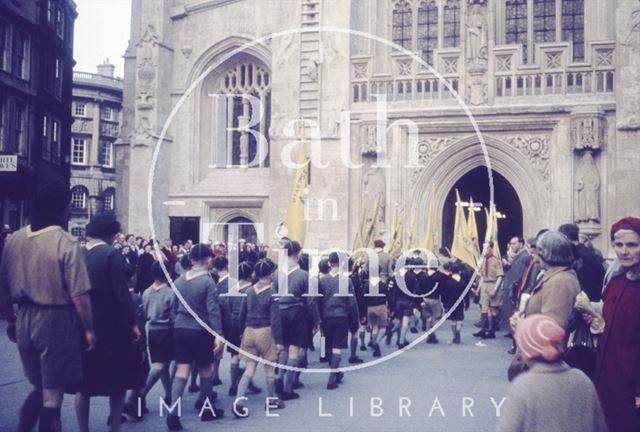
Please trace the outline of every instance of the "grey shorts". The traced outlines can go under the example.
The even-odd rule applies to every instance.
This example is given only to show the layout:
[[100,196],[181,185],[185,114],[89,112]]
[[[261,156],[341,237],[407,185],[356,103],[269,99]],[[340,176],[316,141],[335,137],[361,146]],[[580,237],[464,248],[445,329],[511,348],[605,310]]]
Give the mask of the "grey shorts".
[[78,384],[82,381],[81,340],[81,328],[75,310],[72,306],[64,307],[52,307],[33,305],[21,305],[18,310],[16,323],[17,343],[25,375],[31,384],[38,389],[60,389]]
[[443,311],[441,302],[439,299],[423,298],[424,307],[423,305],[423,311],[426,317],[431,317],[437,320],[441,318]]

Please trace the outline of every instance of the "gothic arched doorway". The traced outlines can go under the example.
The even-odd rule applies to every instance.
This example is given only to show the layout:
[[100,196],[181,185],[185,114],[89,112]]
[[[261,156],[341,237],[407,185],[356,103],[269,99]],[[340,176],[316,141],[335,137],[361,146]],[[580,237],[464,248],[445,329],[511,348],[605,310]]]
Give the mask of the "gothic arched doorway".
[[[484,208],[489,210],[490,200],[490,192],[487,177],[487,169],[484,165],[472,169],[460,177],[448,193],[445,200],[442,215],[443,246],[452,247],[455,213],[455,203],[456,199],[455,190],[458,189],[462,202],[468,202],[472,197],[475,204],[480,204],[483,208],[475,213],[478,230],[478,236],[480,243],[484,239],[487,225]],[[523,235],[523,210],[517,192],[507,179],[497,172],[493,170],[494,199],[496,211],[505,217],[498,219],[498,239],[501,253],[505,252],[507,243],[511,237]]]

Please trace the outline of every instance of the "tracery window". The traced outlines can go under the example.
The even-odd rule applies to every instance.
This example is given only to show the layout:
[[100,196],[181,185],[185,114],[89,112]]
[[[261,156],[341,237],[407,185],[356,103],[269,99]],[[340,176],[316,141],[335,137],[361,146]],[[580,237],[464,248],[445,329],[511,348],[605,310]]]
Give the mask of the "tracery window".
[[522,52],[523,58],[523,63],[526,63],[528,59],[528,33],[527,10],[527,0],[507,0],[506,5],[506,19],[505,26],[506,44],[519,44],[523,46]]
[[392,39],[394,43],[401,46],[406,49],[411,50],[412,48],[412,10],[410,4],[406,1],[400,1],[395,4],[392,15]]
[[417,25],[418,35],[418,49],[420,50],[422,59],[432,66],[433,64],[433,53],[438,44],[438,9],[434,0],[430,0],[421,3],[418,9],[418,21]]
[[[259,64],[248,61],[238,63],[226,71],[221,80],[221,87],[219,93],[226,96],[226,166],[236,166],[269,167],[268,143],[271,114],[271,84],[270,75],[266,68]],[[259,148],[257,137],[261,136],[266,139],[266,155],[258,155]],[[256,132],[251,134],[248,129]],[[261,161],[257,165],[255,161]]]
[[460,44],[460,5],[458,0],[449,0],[444,4],[443,19],[443,47],[447,48],[452,47],[458,47]]
[[562,0],[562,41],[569,41],[573,43],[573,61],[580,61],[584,60],[584,4],[583,0]]

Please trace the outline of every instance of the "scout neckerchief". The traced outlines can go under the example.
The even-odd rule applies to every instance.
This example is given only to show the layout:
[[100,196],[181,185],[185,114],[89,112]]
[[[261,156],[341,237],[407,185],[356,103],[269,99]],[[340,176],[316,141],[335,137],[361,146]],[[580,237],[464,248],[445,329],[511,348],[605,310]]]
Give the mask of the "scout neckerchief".
[[256,293],[256,294],[260,294],[265,291],[272,287],[271,283],[264,282],[260,281],[259,281],[254,285],[254,289]]
[[194,266],[191,270],[187,271],[185,275],[185,280],[190,281],[202,276],[209,276],[209,271],[203,267],[201,266]]
[[99,246],[104,245],[108,245],[103,240],[95,239],[91,239],[85,246],[85,247],[87,250],[91,250],[96,247]]
[[31,225],[26,226],[26,231],[27,237],[34,237],[38,235],[42,234],[59,229],[60,228],[62,228],[58,225],[53,225],[34,231],[31,230]]
[[158,291],[167,286],[167,282],[163,282],[159,284],[156,284],[155,281],[152,285],[152,286],[155,291]]
[[456,282],[460,282],[461,278],[462,277],[458,274],[455,273],[451,275],[452,279],[454,279]]
[[221,276],[220,277],[218,281],[218,285],[220,284],[229,278],[229,274],[228,272]]

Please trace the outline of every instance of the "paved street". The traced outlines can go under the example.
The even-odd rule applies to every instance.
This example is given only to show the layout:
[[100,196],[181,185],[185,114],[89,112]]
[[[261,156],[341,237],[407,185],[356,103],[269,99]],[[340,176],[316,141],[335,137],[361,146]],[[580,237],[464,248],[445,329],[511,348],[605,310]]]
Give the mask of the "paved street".
[[[347,373],[343,384],[337,391],[326,391],[326,374],[304,374],[302,380],[305,384],[301,399],[287,403],[286,409],[277,412],[279,417],[266,417],[262,408],[265,402],[254,396],[248,406],[253,414],[245,420],[237,420],[229,413],[232,399],[226,396],[228,388],[228,357],[224,362],[221,374],[223,385],[215,388],[222,395],[220,406],[226,410],[225,419],[210,423],[201,423],[193,409],[194,395],[188,394],[183,401],[183,425],[187,431],[204,431],[231,428],[238,431],[253,430],[261,427],[264,431],[297,432],[303,429],[323,432],[342,431],[365,431],[370,432],[396,430],[415,431],[478,432],[495,430],[497,421],[495,409],[490,397],[499,405],[507,390],[506,369],[511,357],[506,352],[510,341],[501,335],[495,340],[485,342],[487,346],[477,346],[471,334],[476,329],[471,325],[479,317],[475,305],[467,317],[460,346],[449,345],[450,329],[447,322],[438,333],[441,343],[437,345],[421,344],[396,358],[375,366]],[[5,322],[0,323],[0,431],[14,431],[17,423],[17,411],[29,389],[28,384],[23,377],[16,348],[5,336]],[[152,402],[160,397],[159,386],[149,396],[150,413],[143,423],[125,424],[123,431],[166,431],[163,418],[158,417],[158,406]],[[107,398],[96,398],[92,403],[92,431],[106,430]],[[76,430],[72,398],[66,396],[63,410],[63,424],[66,431]],[[383,416],[371,416],[370,398],[380,398],[382,402]],[[473,399],[472,416],[468,412],[463,416],[464,397]],[[317,351],[310,356],[311,367],[319,367]],[[264,378],[261,370],[255,382],[264,388]],[[371,359],[371,350],[358,354],[366,360]],[[319,411],[320,397],[323,414],[332,414],[332,417],[321,417]],[[409,407],[400,416],[399,403]],[[391,350],[383,345],[383,355]],[[350,398],[353,398],[353,409],[350,413]]]

